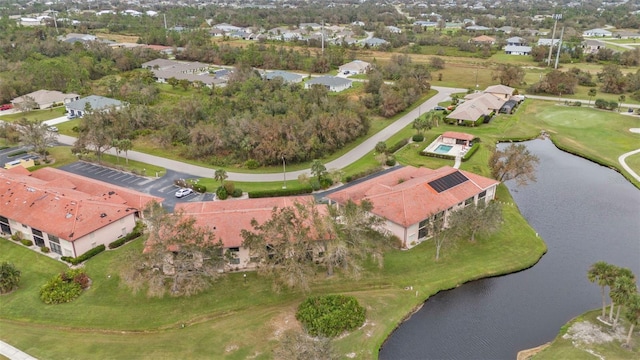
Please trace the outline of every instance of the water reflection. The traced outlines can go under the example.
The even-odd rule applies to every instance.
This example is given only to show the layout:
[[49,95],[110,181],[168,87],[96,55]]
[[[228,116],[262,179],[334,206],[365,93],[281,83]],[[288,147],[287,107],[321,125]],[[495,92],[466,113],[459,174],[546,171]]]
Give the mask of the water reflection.
[[520,189],[513,182],[506,183],[523,215],[547,243],[548,252],[535,267],[524,271],[501,277],[476,281],[436,295],[427,301],[424,307],[394,332],[380,351],[380,359],[514,359],[518,351],[551,341],[565,322],[581,313],[600,306],[599,288],[586,280],[586,271],[591,264],[600,260],[631,268],[636,274],[640,274],[640,191],[614,171],[558,150],[547,140],[536,140],[525,143],[530,151],[541,158],[537,175],[538,181]]

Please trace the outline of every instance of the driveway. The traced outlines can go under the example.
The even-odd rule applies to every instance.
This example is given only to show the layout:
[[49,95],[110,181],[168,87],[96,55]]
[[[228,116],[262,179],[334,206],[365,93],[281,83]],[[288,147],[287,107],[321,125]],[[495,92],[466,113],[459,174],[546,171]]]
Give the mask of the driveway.
[[[341,157],[325,164],[328,170],[343,168],[364,156],[375,148],[377,143],[388,139],[416,119],[420,114],[428,112],[439,103],[450,99],[452,93],[466,93],[467,89],[431,86],[438,93],[385,128],[372,136]],[[194,177],[213,177],[215,169],[198,166],[135,151],[128,151],[129,159],[159,166],[184,174],[190,174]],[[271,182],[282,181],[283,173],[256,174],[227,172],[228,179],[232,181],[257,182]],[[298,171],[286,172],[286,179],[297,179],[299,175],[304,174],[310,175],[310,169]],[[58,142],[62,144],[73,145],[76,139],[70,136],[58,135]],[[115,149],[106,152],[116,156]]]
[[170,170],[161,178],[152,178],[140,176],[95,164],[79,161],[60,168],[62,170],[108,183],[142,192],[148,194],[160,197],[164,199],[163,205],[165,209],[172,211],[177,203],[197,201],[211,201],[215,198],[213,193],[198,194],[194,193],[181,198],[175,198],[175,192],[180,188],[174,185],[174,180],[183,179],[194,178],[195,176]]

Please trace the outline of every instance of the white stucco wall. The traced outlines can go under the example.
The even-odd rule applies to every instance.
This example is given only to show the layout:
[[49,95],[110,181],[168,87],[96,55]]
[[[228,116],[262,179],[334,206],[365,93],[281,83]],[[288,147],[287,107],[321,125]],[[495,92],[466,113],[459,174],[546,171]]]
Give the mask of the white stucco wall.
[[[74,241],[75,252],[74,257],[78,257],[87,251],[104,243],[105,246],[132,231],[132,230],[135,225],[135,215],[132,213],[119,220],[117,220],[85,236]],[[62,239],[61,241],[61,247],[62,245]]]

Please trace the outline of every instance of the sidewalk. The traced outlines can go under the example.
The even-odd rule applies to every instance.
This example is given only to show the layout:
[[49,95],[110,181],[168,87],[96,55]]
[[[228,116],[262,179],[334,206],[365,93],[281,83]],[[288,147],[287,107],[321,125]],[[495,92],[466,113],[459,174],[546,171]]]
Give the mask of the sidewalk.
[[0,340],[0,354],[10,359],[15,360],[37,360],[36,358],[29,355],[6,343]]

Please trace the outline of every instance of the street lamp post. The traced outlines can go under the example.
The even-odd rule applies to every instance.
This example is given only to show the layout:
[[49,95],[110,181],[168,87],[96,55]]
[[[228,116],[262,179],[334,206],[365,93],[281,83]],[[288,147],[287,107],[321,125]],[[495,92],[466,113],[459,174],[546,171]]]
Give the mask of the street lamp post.
[[286,186],[286,164],[284,155],[282,156],[283,166],[283,184],[282,188],[284,189],[288,188]]

